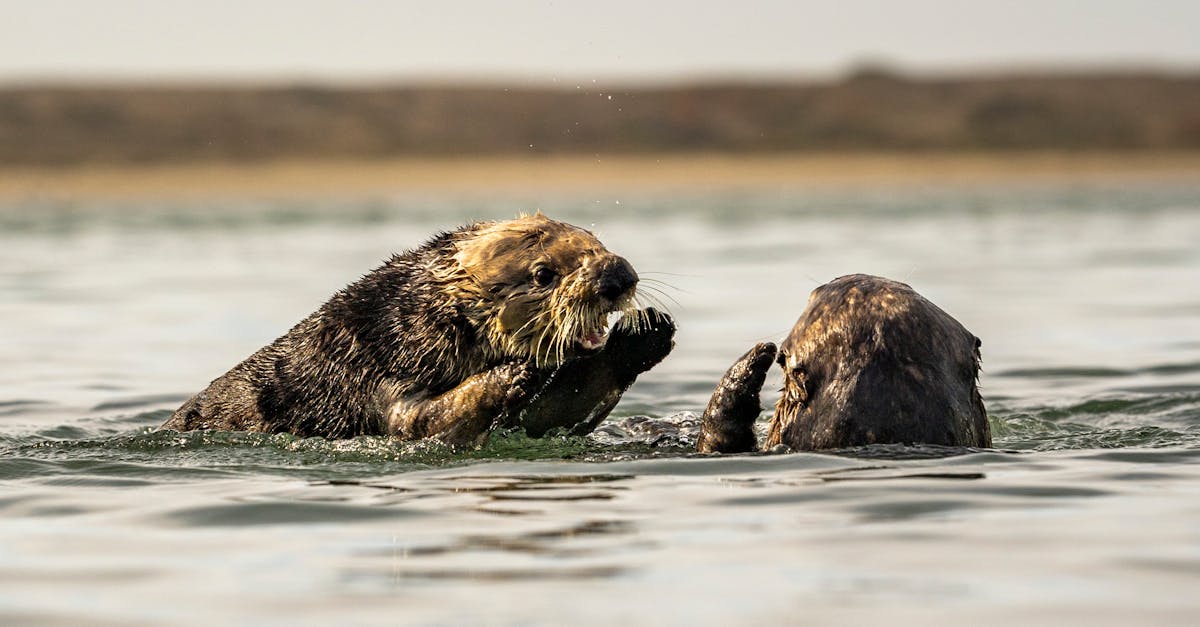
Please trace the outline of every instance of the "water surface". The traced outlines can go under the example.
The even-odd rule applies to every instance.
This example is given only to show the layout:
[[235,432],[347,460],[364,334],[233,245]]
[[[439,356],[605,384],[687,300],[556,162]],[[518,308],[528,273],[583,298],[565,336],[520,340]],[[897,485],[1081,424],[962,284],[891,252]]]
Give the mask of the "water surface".
[[[918,187],[538,196],[327,199],[317,201],[11,202],[0,208],[0,421],[0,623],[11,624],[313,623],[555,624],[788,622],[1190,624],[1200,609],[1194,593],[1200,561],[1200,184],[1030,184]],[[589,227],[636,266],[679,322],[676,351],[631,389],[608,423],[590,437],[532,440],[510,433],[471,454],[455,454],[435,444],[364,438],[341,442],[255,434],[151,432],[179,403],[389,255],[470,219],[504,218],[535,209]],[[905,280],[984,339],[982,385],[996,438],[994,451],[878,447],[832,454],[702,457],[688,454],[707,395],[725,367],[753,342],[782,338],[818,284],[854,271]]]

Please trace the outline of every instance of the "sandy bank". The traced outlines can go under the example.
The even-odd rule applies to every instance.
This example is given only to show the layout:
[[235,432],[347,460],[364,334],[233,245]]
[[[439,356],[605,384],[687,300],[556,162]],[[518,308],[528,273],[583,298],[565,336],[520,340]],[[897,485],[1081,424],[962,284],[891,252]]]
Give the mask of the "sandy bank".
[[264,163],[202,163],[177,165],[95,166],[76,168],[0,168],[0,199],[160,198],[358,196],[415,193],[506,193],[605,189],[626,191],[736,188],[919,185],[1057,181],[1099,182],[1144,181],[1200,182],[1200,153],[1035,153],[919,154],[752,155],[563,156],[540,158],[484,157],[355,161],[284,161]]

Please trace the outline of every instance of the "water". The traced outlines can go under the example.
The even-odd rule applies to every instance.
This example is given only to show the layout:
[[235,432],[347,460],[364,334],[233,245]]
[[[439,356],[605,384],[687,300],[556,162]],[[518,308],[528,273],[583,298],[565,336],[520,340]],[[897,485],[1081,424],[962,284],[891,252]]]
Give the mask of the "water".
[[[0,418],[0,624],[326,623],[330,624],[897,623],[1189,624],[1200,609],[1194,593],[1200,558],[1200,181],[1165,184],[1051,184],[803,190],[753,189],[705,193],[584,194],[257,201],[10,203],[0,209]],[[679,325],[677,350],[631,389],[606,426],[589,438],[530,440],[513,433],[467,456],[434,445],[367,438],[341,442],[235,433],[153,434],[176,405],[388,255],[471,218],[506,218],[536,208],[592,229],[660,288]],[[996,436],[995,451],[882,448],[828,453],[704,458],[688,454],[707,395],[725,367],[753,342],[782,337],[799,314],[811,287],[851,271],[879,274],[908,282],[984,339],[983,389]]]

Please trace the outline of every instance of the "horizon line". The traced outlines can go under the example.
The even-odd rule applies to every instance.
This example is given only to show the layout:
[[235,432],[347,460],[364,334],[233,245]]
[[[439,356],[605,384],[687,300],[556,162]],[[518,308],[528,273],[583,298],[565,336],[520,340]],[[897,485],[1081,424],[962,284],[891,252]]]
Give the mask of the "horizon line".
[[1127,75],[1190,76],[1200,74],[1200,63],[1131,60],[1074,62],[971,63],[920,68],[879,60],[865,60],[837,70],[771,70],[751,71],[701,70],[686,72],[607,73],[588,76],[540,76],[534,72],[361,72],[340,74],[325,72],[195,72],[173,73],[122,71],[96,72],[17,73],[0,76],[0,88],[105,87],[196,87],[213,86],[250,88],[304,86],[343,88],[402,85],[425,87],[486,87],[507,86],[525,88],[571,89],[629,87],[646,88],[717,84],[821,84],[836,83],[867,75],[914,81],[973,80],[1030,77]]

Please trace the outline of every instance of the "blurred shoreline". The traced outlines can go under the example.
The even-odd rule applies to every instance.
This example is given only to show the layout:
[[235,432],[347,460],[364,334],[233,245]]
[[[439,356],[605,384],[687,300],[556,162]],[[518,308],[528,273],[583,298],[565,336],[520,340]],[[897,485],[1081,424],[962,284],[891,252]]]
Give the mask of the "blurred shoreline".
[[839,80],[823,82],[729,83],[611,88],[589,85],[558,88],[451,85],[276,86],[218,85],[0,86],[0,198],[142,197],[153,198],[233,196],[286,197],[412,193],[478,193],[607,190],[666,190],[1037,181],[1197,180],[1200,175],[1200,73],[1136,72],[1044,73],[916,78],[881,67],[866,67]]
[[284,198],[410,194],[494,194],[539,192],[630,191],[701,191],[725,188],[792,189],[835,187],[1057,182],[1106,183],[1135,182],[1200,183],[1200,151],[1158,152],[1081,152],[1023,151],[983,153],[903,153],[869,152],[821,154],[793,153],[766,155],[690,154],[587,156],[354,159],[300,159],[247,163],[218,162],[156,165],[113,164],[64,167],[0,166],[0,200],[138,199],[199,199],[225,197]]

